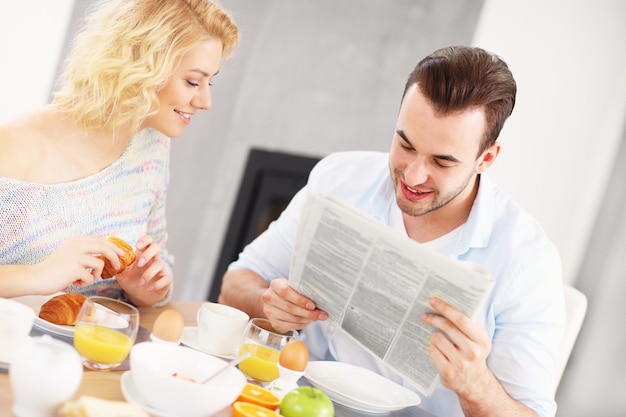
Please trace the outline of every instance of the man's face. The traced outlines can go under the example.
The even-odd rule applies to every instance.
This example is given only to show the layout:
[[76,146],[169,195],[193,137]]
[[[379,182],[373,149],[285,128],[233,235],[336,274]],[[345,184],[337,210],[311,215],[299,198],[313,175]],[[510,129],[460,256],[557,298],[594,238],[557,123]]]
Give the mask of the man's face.
[[415,84],[406,93],[399,114],[390,152],[390,170],[396,193],[397,203],[404,214],[410,216],[421,216],[429,213],[445,215],[456,219],[455,207],[466,207],[467,198],[472,198],[476,175],[488,167],[498,153],[499,144],[494,145],[477,159],[478,150],[485,127],[485,118],[483,109],[472,109],[445,116],[436,115],[428,102],[421,93]]

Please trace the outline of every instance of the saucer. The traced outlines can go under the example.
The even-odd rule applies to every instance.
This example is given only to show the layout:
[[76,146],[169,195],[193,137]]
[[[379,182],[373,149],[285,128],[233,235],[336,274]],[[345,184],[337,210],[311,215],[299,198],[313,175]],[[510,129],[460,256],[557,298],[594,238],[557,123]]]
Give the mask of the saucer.
[[213,353],[205,349],[199,344],[198,339],[198,331],[196,326],[184,326],[183,333],[180,342],[184,345],[199,351],[224,359],[228,360],[236,358],[238,356],[234,353],[229,355],[225,355]]
[[139,407],[154,417],[177,417],[179,416],[159,411],[149,406],[134,385],[130,371],[125,371],[121,377],[121,387],[122,393],[126,401]]
[[345,363],[333,361],[309,361],[305,371],[305,376],[311,384],[325,392],[332,400],[349,408],[372,414],[386,413],[420,404],[421,398],[414,392],[386,378],[367,369]]

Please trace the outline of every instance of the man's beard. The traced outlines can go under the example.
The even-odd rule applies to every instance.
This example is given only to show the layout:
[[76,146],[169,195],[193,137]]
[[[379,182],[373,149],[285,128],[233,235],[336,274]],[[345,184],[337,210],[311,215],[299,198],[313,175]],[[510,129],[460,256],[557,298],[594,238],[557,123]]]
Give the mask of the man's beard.
[[401,211],[406,214],[413,217],[418,217],[426,214],[441,208],[448,204],[464,191],[472,179],[474,174],[470,174],[460,186],[453,190],[443,195],[440,194],[438,190],[432,190],[432,195],[434,198],[431,204],[427,206],[421,206],[415,207],[414,204],[407,200],[404,196],[401,190],[400,178],[403,178],[401,171],[395,170],[395,186],[397,204]]

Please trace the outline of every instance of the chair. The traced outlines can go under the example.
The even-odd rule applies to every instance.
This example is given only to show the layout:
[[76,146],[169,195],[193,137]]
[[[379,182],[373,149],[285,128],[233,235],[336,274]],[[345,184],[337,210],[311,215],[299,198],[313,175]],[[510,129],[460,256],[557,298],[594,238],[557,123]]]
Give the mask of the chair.
[[585,294],[570,285],[564,284],[564,288],[566,309],[566,320],[564,333],[560,348],[560,353],[557,359],[557,387],[562,377],[563,373],[572,351],[579,333],[587,311],[587,298]]

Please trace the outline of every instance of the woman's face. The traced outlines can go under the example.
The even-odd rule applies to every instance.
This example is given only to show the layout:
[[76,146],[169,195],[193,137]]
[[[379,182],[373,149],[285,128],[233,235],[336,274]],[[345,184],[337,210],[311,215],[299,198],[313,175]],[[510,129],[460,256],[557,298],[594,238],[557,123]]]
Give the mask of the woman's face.
[[211,108],[212,102],[210,88],[212,77],[218,73],[220,67],[223,47],[221,41],[214,39],[199,44],[184,55],[165,85],[157,94],[160,105],[159,111],[155,114],[148,117],[142,124],[142,128],[154,128],[170,138],[181,136],[185,127],[191,123],[192,116],[199,110],[207,110]]

